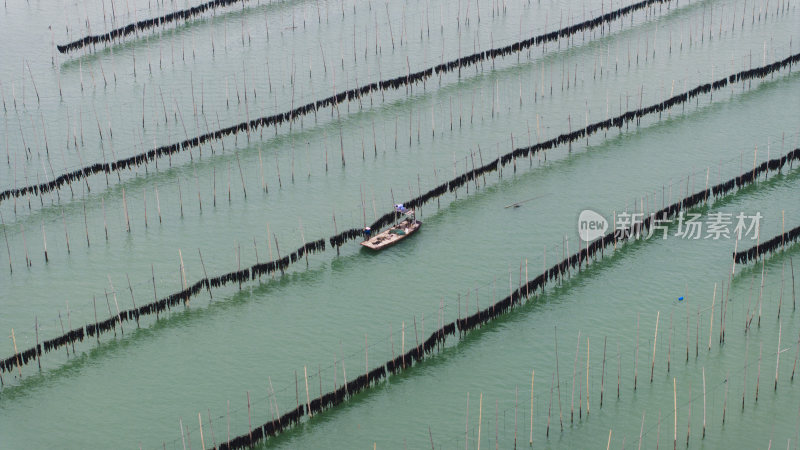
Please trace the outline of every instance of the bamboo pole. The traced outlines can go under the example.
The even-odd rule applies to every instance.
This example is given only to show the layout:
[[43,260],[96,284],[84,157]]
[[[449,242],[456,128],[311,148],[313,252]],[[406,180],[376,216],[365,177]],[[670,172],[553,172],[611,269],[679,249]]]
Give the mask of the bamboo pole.
[[[180,216],[182,219],[183,217],[183,210],[182,197],[182,193],[180,181],[180,178],[177,179],[177,184],[179,195]],[[229,196],[230,198],[230,193]]]
[[[533,429],[533,411],[534,389],[534,382],[535,370],[532,370],[531,392],[531,396],[530,419],[530,431],[529,444],[532,445]],[[548,421],[548,430],[549,428],[549,419]],[[515,439],[515,445],[516,443],[516,437]]]
[[672,338],[674,334],[674,328],[672,324],[673,320],[673,316],[674,314],[675,313],[671,312],[670,317],[670,329],[669,327],[670,334],[668,346],[667,368],[667,372],[671,371],[670,370],[671,362],[671,350]]
[[237,163],[239,169],[243,192],[244,197],[246,200],[247,195],[246,190],[245,183],[241,166],[240,160],[238,154],[239,153],[236,153]]
[[781,350],[780,345],[781,341],[782,325],[781,321],[779,319],[779,332],[777,349],[776,354],[776,368],[775,377],[774,390],[777,390],[778,375]]
[[677,407],[676,384],[676,379],[674,376],[673,381],[673,389],[674,411],[674,449],[678,448],[677,447]]
[[420,344],[419,343],[418,335],[417,330],[416,319],[414,315],[413,319],[415,335],[416,348],[418,348]]
[[[499,401],[496,400],[496,450],[499,449]],[[436,449],[431,449],[434,450]]]
[[515,406],[514,413],[515,411],[514,418],[514,448],[516,448],[517,440],[517,420],[518,398],[518,387],[519,386],[515,385]]
[[555,378],[555,372],[552,373],[551,381],[550,398],[548,408],[548,417],[546,431],[546,438],[549,438],[550,421],[551,417],[552,404],[553,394],[553,390]]
[[159,219],[159,223],[162,223],[162,218],[160,208],[160,203],[158,191],[157,186],[157,184],[155,184],[155,193],[157,206],[157,210]]
[[711,348],[711,341],[713,326],[713,319],[716,293],[717,283],[715,283],[714,288],[714,290],[712,300],[711,310],[710,317],[709,322],[710,320],[709,337],[708,349],[710,352]]
[[656,446],[656,450],[658,450],[659,446],[660,438],[660,429],[661,415],[661,411],[659,410],[657,425],[657,435]]
[[726,384],[726,388],[724,397],[723,406],[722,424],[724,425],[726,416],[727,401],[729,386],[730,386],[729,379],[729,373],[726,373],[725,384]]
[[765,270],[765,258],[762,258],[761,284],[760,289],[758,301],[758,309],[759,307],[758,316],[758,320],[757,325],[760,329],[760,325],[762,306],[763,290],[764,286]]
[[604,375],[605,371],[606,353],[607,337],[608,336],[604,337],[604,348],[602,365],[601,374],[601,381],[600,404],[600,408],[602,409],[604,393]]
[[[151,262],[151,274],[153,286],[154,298],[154,302],[158,303],[158,300],[154,276],[154,266]],[[157,321],[159,318],[159,312],[157,307],[156,309]]]
[[691,424],[691,410],[692,412],[691,403],[692,396],[691,393],[691,381],[689,384],[689,390],[688,394],[689,398],[688,409],[687,429],[687,433],[686,444],[688,448],[690,438]]
[[638,447],[638,450],[641,450],[642,444],[643,430],[645,421],[645,417],[646,411],[643,411],[642,419],[641,424]]
[[14,330],[12,327],[11,332],[11,336],[14,349],[14,353],[16,357],[17,361],[17,365],[18,371],[20,378],[22,377],[21,370],[22,361],[17,348],[16,340]]
[[[6,226],[2,217],[2,214],[0,214],[0,223],[3,227],[3,231],[7,249],[9,263],[10,273],[13,274],[13,268],[10,250],[9,242],[7,237]],[[62,211],[62,216],[63,214],[63,209]]]
[[[62,334],[66,334],[65,328],[64,327],[62,318],[59,310],[58,314],[59,318],[60,325],[62,329]],[[69,347],[67,346],[65,346],[66,353],[69,358]],[[74,341],[70,342],[72,343],[73,349],[74,351]]]
[[[109,239],[107,222],[105,209],[104,204],[104,197],[101,197],[101,204],[103,212],[104,226],[106,242]],[[88,245],[88,230],[87,232],[87,247]]]
[[179,422],[181,433],[182,442],[183,446],[183,449],[186,450],[186,443],[184,429],[182,422],[182,417],[181,419],[180,417]]
[[590,344],[588,336],[587,339],[587,346],[586,369],[586,395],[587,417],[590,410],[590,402],[589,397],[590,399],[589,388],[589,379],[590,357]]
[[621,357],[620,346],[618,342],[618,377],[617,396],[618,400],[620,398],[620,394],[621,374]]
[[116,291],[111,280],[110,275],[107,275],[111,288],[113,297],[115,302],[115,307],[117,311],[117,314],[116,319],[120,326],[121,332],[124,336],[124,329],[122,325],[122,323],[119,306],[117,300]]
[[[25,237],[24,228],[22,224],[20,224],[20,228],[23,241],[24,251],[25,249],[26,266],[31,268],[32,264],[32,263],[28,255],[27,246]],[[87,235],[87,243],[88,241],[88,233]]]
[[[93,296],[93,305],[95,321],[95,323],[96,325],[98,321],[97,317],[96,304],[96,296]],[[99,330],[95,330],[96,332],[96,336],[98,344],[99,344],[99,334],[100,336]]]
[[[183,288],[184,290],[188,288],[187,280],[186,278],[184,262],[183,261],[181,249],[179,249],[179,253],[180,265],[181,273],[183,284]],[[188,299],[187,302],[188,304]]]
[[[128,274],[126,272],[126,276],[129,286],[129,290],[131,295],[133,307],[134,310],[138,309],[136,307],[135,300],[130,279]],[[137,328],[139,328],[139,315],[137,314],[136,316]]]
[[795,294],[795,281],[793,267],[793,260],[794,259],[790,258],[790,264],[792,280],[792,288],[793,308],[793,312],[795,309],[796,304],[795,299],[796,299]]
[[559,412],[560,426],[562,433],[563,431],[563,416],[561,408],[560,387],[560,380],[558,359],[557,340],[557,327],[554,327],[555,333],[555,342],[556,364],[556,379],[558,380],[557,387],[559,408]]
[[43,244],[45,260],[46,264],[49,260],[47,248],[46,234],[43,222],[43,220],[41,224],[42,230]]
[[[702,370],[703,390],[703,423],[702,436],[704,440],[706,433],[706,384],[705,369],[703,366]],[[723,418],[724,414],[723,412]],[[724,417],[723,421],[724,422]]]
[[310,407],[310,397],[308,383],[307,366],[304,366],[305,388],[306,388],[307,402],[306,407],[309,414],[309,417],[313,417],[313,414]]
[[205,448],[205,446],[203,432],[203,425],[201,415],[201,413],[198,413],[198,418],[200,430],[201,446],[204,450]]
[[699,335],[700,315],[700,307],[698,306],[697,312],[696,333],[696,359],[698,358],[699,354]]
[[757,383],[755,395],[755,402],[759,401],[758,400],[758,398],[760,379],[760,373],[761,363],[763,348],[763,343],[761,343],[760,346],[759,355],[758,366],[757,379]]
[[742,405],[742,409],[744,409],[745,403],[746,386],[747,386],[746,382],[747,368],[747,356],[749,348],[749,340],[746,334],[745,341],[746,345],[745,352],[743,370],[743,384]]
[[[277,257],[279,261],[281,259],[278,241],[277,242],[277,237],[274,233],[273,236],[276,246]],[[281,268],[281,275],[284,275],[284,270],[285,269]],[[269,224],[267,224],[268,230],[269,228]]]
[[570,415],[571,423],[574,423],[574,402],[575,384],[577,365],[577,359],[579,352],[580,340],[580,336],[581,332],[579,330],[578,337],[576,347],[576,354],[574,363],[572,384],[571,407]]
[[480,393],[479,404],[479,417],[478,432],[477,449],[480,450],[481,438],[482,413],[482,393]]
[[39,343],[38,328],[38,316],[35,315],[35,328],[36,342],[36,346],[34,351],[36,355],[37,362],[39,370],[41,371],[41,355],[39,354],[40,348]]
[[469,425],[469,392],[467,392],[467,399],[466,414],[465,435],[465,450],[468,450],[469,439],[468,435]]
[[639,323],[640,313],[637,312],[637,330],[636,347],[635,354],[634,377],[634,392],[637,388],[638,368],[638,360],[639,338]]
[[[404,321],[402,321],[401,328],[401,355],[405,355],[404,345],[405,341],[405,328]],[[405,362],[405,357],[402,358],[403,364],[403,368],[405,371],[406,367]]]
[[[236,248],[235,249],[235,253],[237,261],[237,272],[241,271],[241,247],[239,243],[235,241]],[[242,282],[240,278],[239,283],[239,290],[241,290],[242,286]]]
[[126,223],[127,232],[131,232],[127,204],[125,190],[124,186],[122,189],[123,204]]
[[202,254],[199,248],[198,247],[198,251],[205,278],[207,290],[211,299],[213,299],[213,295],[210,288],[210,284],[206,270],[205,266],[203,261]]
[[800,336],[799,336],[797,341],[795,361],[794,361],[792,373],[790,380],[794,380],[793,379],[797,365],[798,356],[800,356]]
[[[268,380],[269,384],[270,394],[275,406],[275,411],[276,415],[280,418],[280,417],[279,410],[277,403],[277,399],[273,388],[271,380],[271,376],[268,376]],[[283,425],[280,422],[279,418],[279,425]],[[335,375],[335,371],[334,369],[334,373]]]
[[657,312],[657,317],[653,346],[653,351],[651,367],[651,376],[650,381],[652,384],[654,373],[654,368],[655,360],[658,329],[660,315],[660,311]]
[[212,439],[212,448],[217,448],[213,429],[213,425],[212,418],[210,412],[210,408],[206,411],[208,411],[209,425],[211,433]]

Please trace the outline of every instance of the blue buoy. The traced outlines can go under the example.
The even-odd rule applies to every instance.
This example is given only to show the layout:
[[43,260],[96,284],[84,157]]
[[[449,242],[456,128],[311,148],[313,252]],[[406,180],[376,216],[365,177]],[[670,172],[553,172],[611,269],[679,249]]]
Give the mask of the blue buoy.
[[678,298],[678,301],[683,301],[684,299],[684,297],[682,296]]

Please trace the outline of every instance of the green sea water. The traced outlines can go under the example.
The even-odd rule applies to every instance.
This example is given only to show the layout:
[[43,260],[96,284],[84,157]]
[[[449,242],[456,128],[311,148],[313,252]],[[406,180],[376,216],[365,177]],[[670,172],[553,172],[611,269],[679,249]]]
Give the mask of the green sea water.
[[[44,355],[41,371],[35,362],[4,376],[0,399],[0,448],[198,448],[202,442],[209,448],[298,406],[311,399],[411,348],[440,326],[508,295],[527,272],[531,278],[578,246],[578,214],[588,208],[612,220],[613,214],[655,209],[799,146],[800,92],[796,67],[757,81],[735,84],[656,116],[521,160],[420,208],[421,232],[386,251],[371,254],[353,242],[296,263],[285,273],[204,293],[166,314],[125,323],[113,333]],[[0,250],[0,356],[13,356],[12,328],[19,350],[43,340],[99,319],[182,289],[183,269],[189,283],[253,265],[349,227],[362,227],[400,203],[502,153],[656,102],[709,81],[797,53],[800,11],[790,2],[699,1],[664,4],[596,30],[439,77],[306,116],[301,121],[230,138],[117,175],[98,175],[54,193],[0,202],[7,252]],[[604,256],[477,331],[449,338],[443,348],[408,370],[262,444],[266,448],[460,448],[529,446],[561,448],[636,447],[687,446],[711,448],[766,448],[798,445],[798,393],[792,381],[798,347],[793,262],[799,254],[796,246],[731,273],[731,252],[756,244],[751,238],[682,239],[673,223],[667,239],[651,239],[604,251]],[[52,44],[110,27],[112,3],[9,2],[0,13],[4,138],[8,158],[0,163],[2,189],[34,183],[83,165],[123,157],[232,123],[278,112],[356,85],[396,76],[602,14],[621,5],[602,2],[357,2],[247,3],[114,46],[56,56]],[[761,241],[800,224],[797,165],[695,211],[701,214],[761,214]],[[191,6],[180,2],[157,4],[113,2],[116,25]]]

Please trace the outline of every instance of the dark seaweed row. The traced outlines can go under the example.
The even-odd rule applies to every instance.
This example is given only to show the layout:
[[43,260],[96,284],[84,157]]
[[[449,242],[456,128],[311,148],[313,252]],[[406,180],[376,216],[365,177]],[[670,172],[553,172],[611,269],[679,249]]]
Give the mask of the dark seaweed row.
[[[517,52],[542,43],[548,42],[580,32],[590,30],[654,4],[667,2],[671,0],[645,0],[639,2],[565,28],[517,42],[504,47],[470,55],[439,66],[448,66],[448,69],[465,66],[480,60],[478,56],[488,53],[491,58]],[[89,45],[112,41],[132,34],[179,20],[185,20],[209,10],[230,5],[244,0],[214,0],[197,6],[155,18],[138,21],[113,30],[104,34],[90,35],[63,45],[57,45],[59,52],[64,53],[82,48]]]
[[[674,96],[662,102],[641,109],[629,111],[613,118],[591,124],[585,128],[560,135],[552,139],[530,146],[517,148],[486,164],[465,173],[405,203],[405,207],[416,208],[449,191],[452,192],[482,175],[492,172],[510,163],[516,158],[522,158],[569,143],[577,141],[600,131],[612,128],[622,128],[625,124],[650,114],[660,113],[672,107],[686,102],[699,95],[723,88],[729,84],[755,78],[762,78],[789,65],[800,61],[800,52],[783,60],[764,66],[740,72],[720,79],[714,82],[698,86],[686,92]],[[755,177],[762,171],[767,169],[767,164],[771,164],[770,170],[783,166],[785,161],[772,160],[753,171],[743,175],[744,178]],[[382,216],[371,225],[371,229],[380,229],[394,221],[395,213],[391,212]],[[331,243],[345,241],[349,235],[342,234],[331,238]],[[743,180],[731,180],[736,183],[743,182]],[[725,189],[722,185],[717,189]]]
[[449,72],[493,58],[524,50],[532,46],[553,41],[585,30],[592,29],[643,8],[671,0],[645,0],[572,26],[541,35],[500,48],[483,51],[416,72],[341,92],[325,99],[316,101],[276,115],[266,116],[218,130],[206,133],[181,142],[162,146],[155,149],[109,163],[97,163],[60,175],[52,181],[19,188],[10,189],[0,192],[0,202],[12,197],[19,197],[29,194],[39,195],[57,189],[66,184],[86,178],[92,175],[137,167],[158,158],[196,147],[208,141],[217,140],[230,135],[244,132],[261,127],[277,126],[283,123],[316,111],[321,108],[338,105],[343,102],[358,99],[378,90],[398,89],[403,86],[421,82],[437,74]]
[[85,336],[85,329],[82,327],[70,331],[56,338],[43,342],[43,348],[45,353],[55,350],[63,346],[76,341],[80,341],[82,342]]
[[[307,408],[301,405],[289,414],[306,413],[316,414],[335,406],[386,377],[388,373],[397,374],[411,367],[433,351],[440,344],[444,343],[447,335],[454,335],[457,329],[460,335],[466,333],[487,323],[510,310],[513,306],[528,298],[538,290],[543,290],[547,282],[569,274],[569,268],[580,268],[589,258],[597,256],[603,249],[642,235],[648,232],[656,219],[665,220],[675,218],[678,213],[695,207],[707,201],[710,195],[717,197],[726,195],[734,186],[739,187],[752,183],[758,177],[753,177],[751,171],[712,187],[693,194],[662,209],[630,227],[619,230],[613,230],[545,271],[518,288],[505,298],[470,316],[458,319],[433,332],[422,344],[401,355],[394,358],[336,389],[309,402]],[[253,447],[266,438],[275,435],[285,428],[280,426],[287,423],[279,419],[267,423],[227,442],[221,443],[217,448],[221,450],[238,449]],[[771,170],[779,170],[788,162],[800,159],[800,147],[784,156],[767,162],[765,166]]]
[[[380,82],[365,86],[359,89],[344,92],[320,101],[303,106],[289,112],[260,118],[182,141],[110,163],[96,163],[59,176],[50,182],[10,189],[0,192],[0,202],[12,197],[19,197],[29,194],[39,195],[57,189],[66,184],[86,178],[91,175],[127,169],[146,163],[164,155],[170,155],[189,148],[195,147],[207,141],[261,126],[269,126],[314,111],[319,107],[341,103],[346,98],[357,98],[387,82]],[[763,66],[739,72],[710,83],[704,84],[684,93],[676,95],[662,102],[642,109],[629,111],[617,117],[592,124],[587,127],[529,147],[523,147],[505,155],[501,161],[503,165],[520,156],[526,156],[530,153],[548,149],[566,142],[572,142],[600,130],[617,127],[646,115],[663,111],[699,95],[724,88],[729,84],[756,78],[763,78],[770,74],[800,61],[800,52],[782,60]],[[461,177],[469,177],[468,172]],[[451,183],[460,183],[454,179]],[[400,82],[405,78],[401,77]]]
[[[573,142],[602,130],[614,127],[620,128],[627,123],[649,114],[660,112],[715,89],[720,89],[731,83],[758,77],[762,78],[775,71],[800,60],[800,52],[781,61],[764,66],[740,72],[672,97],[660,103],[624,113],[614,118],[592,124],[585,128],[569,133],[562,134],[555,138],[532,146],[518,148],[483,166],[465,173],[432,189],[425,193],[405,203],[408,208],[416,208],[446,193],[451,192],[482,175],[496,170],[510,163],[517,157],[523,157],[567,143]],[[190,297],[199,293],[204,287],[208,289],[222,286],[230,282],[244,282],[257,276],[285,269],[303,255],[306,249],[301,248],[288,256],[208,280],[202,279],[190,288],[155,302],[124,312],[126,320],[133,318],[138,319],[139,315],[156,313],[188,301]],[[761,173],[767,170],[777,170],[790,161],[800,156],[800,151],[796,150],[783,157],[763,163],[754,170],[712,188],[712,193],[716,196],[726,193],[735,187],[750,183]],[[363,230],[359,228],[351,228],[328,238],[332,247],[338,247],[349,241],[363,236]],[[124,315],[120,314],[105,321],[85,326],[88,335],[94,336],[93,331],[107,332],[113,329]],[[393,211],[385,214],[370,225],[375,230],[381,229],[395,220],[396,215]],[[0,371],[11,371],[20,360],[12,356],[4,361],[0,360]],[[306,245],[314,245],[314,251],[325,251],[324,238]],[[708,193],[697,193],[703,195],[703,199],[686,199],[688,205],[707,198]]]
[[61,54],[76,50],[90,45],[113,41],[137,32],[142,31],[180,20],[187,20],[193,17],[201,14],[209,10],[227,6],[237,3],[244,2],[244,0],[212,0],[212,1],[190,8],[170,13],[156,18],[146,19],[117,28],[104,34],[94,35],[89,35],[63,45],[56,45]]
[[786,244],[792,243],[800,239],[800,225],[782,234],[777,235],[765,242],[761,243],[741,252],[737,252],[733,253],[735,263],[746,263],[749,261],[754,261],[766,253],[773,253]]
[[235,450],[253,447],[268,437],[274,436],[298,422],[304,414],[317,414],[342,403],[351,397],[369,388],[388,376],[389,372],[395,374],[424,359],[425,354],[430,354],[439,344],[443,344],[448,335],[454,335],[456,331],[455,323],[449,323],[431,334],[425,342],[405,353],[336,388],[332,391],[318,397],[305,404],[301,404],[294,410],[278,419],[269,421],[258,427],[217,446],[217,450]]
[[[61,54],[91,45],[112,41],[132,34],[179,20],[187,20],[208,10],[227,6],[244,0],[212,0],[212,1],[190,8],[155,18],[146,19],[117,28],[105,34],[89,35],[66,44],[56,46]],[[532,46],[551,41],[583,31],[590,30],[629,14],[657,3],[669,2],[671,0],[646,0],[628,6],[562,29],[514,43],[505,47],[489,50],[489,57],[503,56],[513,52],[517,52]],[[450,68],[464,66],[476,62],[475,57],[488,52],[480,52],[451,62],[439,65]]]
[[[140,316],[156,314],[189,301],[192,297],[197,295],[204,289],[218,288],[229,283],[241,283],[254,279],[263,274],[270,274],[274,272],[284,270],[291,264],[299,260],[305,255],[324,251],[326,246],[324,238],[319,240],[307,243],[290,254],[279,259],[265,263],[256,264],[249,268],[228,273],[211,279],[203,278],[184,290],[170,295],[159,300],[134,308],[122,311],[118,315],[114,315],[105,320],[88,324],[84,327],[73,330],[43,343],[45,353],[84,339],[87,335],[93,337],[115,330],[117,324],[127,321],[138,320]],[[0,361],[0,371],[11,372],[15,366],[26,365],[42,355],[42,343],[23,352]]]
[[[468,331],[486,323],[498,315],[505,312],[528,294],[544,287],[547,282],[569,273],[570,268],[580,267],[589,258],[595,256],[605,248],[620,242],[647,234],[656,220],[672,220],[682,211],[688,210],[706,202],[710,196],[716,198],[725,196],[735,188],[741,188],[755,182],[759,174],[782,169],[788,163],[800,160],[800,147],[783,156],[768,161],[759,166],[760,171],[749,171],[705,190],[697,192],[654,213],[633,226],[623,230],[612,230],[586,247],[553,266],[504,299],[468,317],[457,320],[459,331]],[[800,238],[800,226],[783,235],[786,240]],[[771,247],[776,248],[781,242],[781,234],[769,241]],[[756,256],[749,254],[750,250],[735,255]]]

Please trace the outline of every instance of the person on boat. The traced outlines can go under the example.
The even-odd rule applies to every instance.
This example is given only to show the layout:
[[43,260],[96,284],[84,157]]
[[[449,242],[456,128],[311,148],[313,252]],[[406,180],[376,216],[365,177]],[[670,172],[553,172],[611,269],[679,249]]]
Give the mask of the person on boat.
[[370,227],[366,227],[364,230],[364,234],[365,240],[369,240],[371,236],[371,229]]

